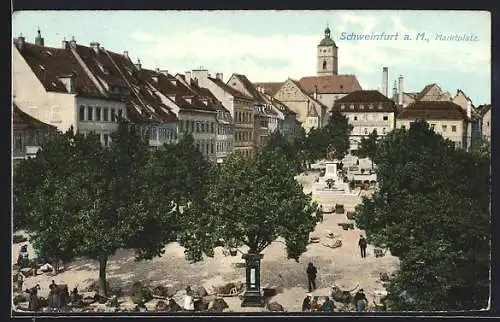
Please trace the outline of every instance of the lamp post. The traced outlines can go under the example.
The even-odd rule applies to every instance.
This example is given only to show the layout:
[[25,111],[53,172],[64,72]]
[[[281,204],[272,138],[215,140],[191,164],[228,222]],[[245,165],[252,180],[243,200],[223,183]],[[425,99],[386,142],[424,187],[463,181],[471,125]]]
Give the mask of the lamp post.
[[264,302],[260,288],[260,262],[263,257],[263,254],[245,254],[241,257],[246,260],[246,290],[243,296],[243,300],[241,304],[242,307],[264,307]]

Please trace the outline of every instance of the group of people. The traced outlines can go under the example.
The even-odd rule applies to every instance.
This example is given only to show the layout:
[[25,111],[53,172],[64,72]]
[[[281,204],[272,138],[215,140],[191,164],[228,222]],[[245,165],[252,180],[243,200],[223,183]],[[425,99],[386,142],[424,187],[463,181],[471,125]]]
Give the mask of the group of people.
[[[302,311],[307,312],[319,311],[328,312],[333,312],[335,306],[333,302],[328,296],[322,305],[319,305],[317,295],[313,298],[310,292],[316,290],[316,278],[318,270],[317,269],[312,262],[309,262],[306,271],[308,279],[308,284],[309,292],[303,300]],[[354,295],[354,302],[357,312],[362,312],[366,310],[366,306],[368,302],[365,294],[363,289],[361,289]],[[359,242],[359,246],[361,250],[361,257],[364,258],[366,257],[366,247],[367,243],[365,238],[361,234]]]
[[319,303],[319,299],[318,295],[313,297],[309,292],[304,299],[303,302],[302,307],[302,311],[305,312],[334,312],[335,306],[334,302],[327,296],[326,297],[324,302],[320,305]]

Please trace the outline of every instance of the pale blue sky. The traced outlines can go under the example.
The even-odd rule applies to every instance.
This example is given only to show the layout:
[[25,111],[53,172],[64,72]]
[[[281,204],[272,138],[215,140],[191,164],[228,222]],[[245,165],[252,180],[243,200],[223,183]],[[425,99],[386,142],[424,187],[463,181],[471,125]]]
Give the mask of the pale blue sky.
[[[339,74],[355,74],[364,89],[376,89],[381,86],[381,71],[383,66],[389,67],[389,92],[392,92],[393,81],[401,74],[405,77],[405,91],[419,91],[427,84],[436,83],[453,95],[460,89],[470,96],[476,106],[491,101],[490,35],[491,23],[489,12],[455,11],[344,11],[27,11],[15,13],[13,17],[13,38],[22,33],[31,43],[36,35],[36,30],[39,25],[47,46],[59,47],[64,37],[69,40],[73,35],[77,42],[86,45],[93,41],[99,42],[103,47],[120,53],[127,50],[134,61],[139,57],[144,67],[166,69],[175,74],[203,66],[213,74],[223,71],[225,81],[233,72],[245,74],[252,82],[283,81],[288,77],[296,79],[316,74],[316,47],[323,36],[323,31],[328,21],[333,37],[339,49]],[[400,41],[354,41],[340,40],[341,32],[368,33],[374,32],[399,33]],[[469,34],[479,37],[477,42],[438,41],[433,40],[435,34]],[[403,40],[401,35],[407,33],[413,38],[422,31],[431,37],[430,41]]]

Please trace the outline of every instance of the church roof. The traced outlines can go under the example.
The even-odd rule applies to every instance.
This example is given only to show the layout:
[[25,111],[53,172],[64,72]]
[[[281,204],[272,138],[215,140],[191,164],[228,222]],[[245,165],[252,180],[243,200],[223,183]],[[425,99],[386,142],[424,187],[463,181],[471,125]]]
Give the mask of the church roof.
[[337,47],[335,43],[331,38],[326,37],[324,38],[320,41],[319,46],[332,46],[332,45],[336,47]]
[[361,90],[361,87],[355,75],[331,75],[327,76],[316,76],[302,77],[299,81],[302,88],[309,94],[313,94],[317,87],[317,93],[320,94],[343,93],[350,93],[357,90]]

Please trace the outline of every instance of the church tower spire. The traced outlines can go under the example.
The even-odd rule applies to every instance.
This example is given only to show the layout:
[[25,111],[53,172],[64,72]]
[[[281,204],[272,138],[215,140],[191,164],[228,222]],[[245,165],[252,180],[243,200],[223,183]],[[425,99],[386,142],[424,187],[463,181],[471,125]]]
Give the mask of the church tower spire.
[[317,57],[317,75],[320,76],[338,75],[338,48],[335,43],[331,37],[331,31],[327,22],[327,25],[324,31],[324,38],[320,42],[318,46]]

